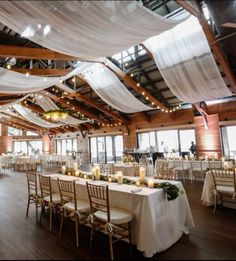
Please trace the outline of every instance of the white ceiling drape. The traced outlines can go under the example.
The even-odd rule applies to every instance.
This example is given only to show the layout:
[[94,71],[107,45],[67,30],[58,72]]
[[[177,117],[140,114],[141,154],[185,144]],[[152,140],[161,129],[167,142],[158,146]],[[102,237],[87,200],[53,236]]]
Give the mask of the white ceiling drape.
[[0,111],[4,111],[3,112],[9,108],[10,107],[16,104],[20,103],[26,99],[26,98],[30,96],[30,94],[24,96],[23,97],[12,102],[8,103],[4,105],[1,105],[0,107]]
[[63,81],[68,79],[75,75],[79,74],[84,69],[81,67],[77,68],[76,68],[72,71],[66,75],[62,77],[44,77],[29,75],[29,76],[3,68],[0,68],[0,92],[3,93],[19,94],[30,93],[36,92],[47,88],[60,83],[61,79]]
[[[59,108],[49,97],[43,96],[36,96],[36,101],[39,106],[44,110],[46,111],[53,110],[58,110]],[[65,118],[67,119],[61,119],[60,121],[63,123],[71,125],[82,124],[90,121],[86,120],[80,120],[73,117],[69,115]]]
[[157,36],[151,38],[144,42],[146,46],[152,53],[158,68],[167,85],[174,94],[182,101],[191,103],[216,99],[231,96],[232,94],[225,84],[221,76],[210,49],[204,33],[197,19],[192,16],[186,21],[172,29]]
[[103,100],[109,105],[118,110],[127,113],[131,113],[143,111],[152,110],[153,108],[144,104],[135,97],[123,84],[114,73],[102,64],[95,63],[86,68],[88,69],[82,73],[84,78],[99,97]]
[[45,120],[41,118],[35,113],[34,113],[30,110],[18,104],[14,104],[13,107],[21,116],[30,122],[44,128],[54,128],[59,127],[66,124],[63,123],[52,123]]
[[175,19],[167,19],[162,17],[146,8],[139,1],[0,1],[0,22],[12,29],[16,32],[36,43],[49,49],[65,54],[79,57],[92,58],[111,56],[117,53],[127,49],[142,42],[150,37],[161,33],[172,28],[183,20]]

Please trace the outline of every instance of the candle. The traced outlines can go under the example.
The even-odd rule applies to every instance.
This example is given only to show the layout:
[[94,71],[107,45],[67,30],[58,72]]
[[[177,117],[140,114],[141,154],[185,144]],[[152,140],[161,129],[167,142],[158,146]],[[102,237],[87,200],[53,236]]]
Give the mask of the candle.
[[62,166],[61,170],[63,175],[64,173],[65,175],[66,170],[66,166]]
[[72,173],[68,172],[68,176],[71,176],[71,174]]
[[223,156],[222,158],[222,162],[225,162],[225,158]]
[[84,175],[84,179],[87,179],[87,175],[85,173]]
[[118,171],[116,176],[118,184],[122,184],[123,182],[123,175],[121,171],[119,171],[119,173]]
[[216,152],[214,155],[214,159],[218,160],[216,159],[218,159],[218,154]]
[[148,181],[148,186],[149,188],[153,188],[154,186],[154,180],[151,178],[149,178]]
[[137,181],[136,184],[136,186],[140,186],[140,181]]
[[228,169],[229,167],[229,166],[228,162],[224,162],[224,169]]
[[146,171],[145,167],[140,167],[139,172],[140,176],[140,180],[143,181],[145,179],[146,175]]
[[188,159],[188,155],[185,155],[185,159],[187,160]]
[[78,167],[77,163],[75,163],[73,164],[73,168],[75,171],[79,168]]
[[108,182],[112,182],[112,178],[110,176],[108,179]]
[[96,180],[100,180],[100,176],[101,172],[100,173],[100,168],[98,165],[95,169],[95,176]]
[[75,176],[79,176],[79,171],[77,169],[75,172]]
[[205,160],[208,160],[208,156],[206,154],[205,156]]
[[92,173],[92,180],[95,180],[96,172],[96,168],[94,168],[96,167],[92,168],[91,175]]

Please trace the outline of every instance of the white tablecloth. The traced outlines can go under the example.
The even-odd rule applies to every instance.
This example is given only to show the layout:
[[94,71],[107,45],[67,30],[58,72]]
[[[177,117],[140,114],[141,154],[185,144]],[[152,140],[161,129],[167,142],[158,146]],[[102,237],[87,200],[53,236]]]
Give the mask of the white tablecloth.
[[[214,188],[214,181],[212,176],[211,171],[207,171],[209,172],[206,172],[206,176],[204,182],[201,199],[203,205],[208,206],[213,206],[214,204],[214,196],[212,192],[212,191]],[[232,204],[225,202],[223,202],[223,205],[227,207],[234,208],[236,208],[236,204]]]
[[[108,183],[104,181],[95,181],[87,180],[90,182],[97,184],[109,184],[110,198],[110,205],[128,210],[134,213],[135,217],[132,224],[133,230],[134,242],[137,246],[137,249],[143,252],[145,257],[152,257],[155,253],[164,251],[174,244],[184,233],[189,234],[189,228],[194,228],[194,223],[188,201],[187,197],[181,182],[173,181],[168,181],[178,186],[184,193],[179,195],[177,199],[173,201],[167,201],[164,197],[163,190],[161,189],[143,187],[141,192],[136,193],[132,193],[131,190],[137,188],[136,186],[132,185],[112,183]],[[57,191],[58,189],[56,179],[57,177],[69,180],[77,179],[76,184],[78,191],[78,196],[82,199],[88,199],[86,184],[86,180],[84,179],[58,174],[51,174],[53,189]],[[163,182],[163,180],[159,180],[159,182]]]

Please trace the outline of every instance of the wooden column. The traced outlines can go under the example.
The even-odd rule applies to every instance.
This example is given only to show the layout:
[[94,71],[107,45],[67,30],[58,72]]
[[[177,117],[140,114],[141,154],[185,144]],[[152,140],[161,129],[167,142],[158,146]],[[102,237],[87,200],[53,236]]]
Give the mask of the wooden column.
[[200,156],[207,155],[210,157],[214,156],[215,153],[217,153],[219,158],[222,157],[221,137],[220,133],[219,120],[218,114],[207,115],[206,118],[208,128],[206,129],[201,116],[194,117],[194,121],[196,126],[195,130],[196,136],[196,148],[197,156]]
[[42,136],[43,148],[43,153],[53,153],[54,151],[53,140],[51,139],[50,138],[48,135],[44,135]]
[[132,149],[137,148],[136,131],[135,125],[133,124],[131,125],[129,125],[129,131],[125,131],[123,135],[124,143],[124,149]]
[[8,128],[5,124],[1,124],[1,128],[0,145],[0,154],[5,153],[9,151],[13,152],[13,138],[12,136],[8,136]]

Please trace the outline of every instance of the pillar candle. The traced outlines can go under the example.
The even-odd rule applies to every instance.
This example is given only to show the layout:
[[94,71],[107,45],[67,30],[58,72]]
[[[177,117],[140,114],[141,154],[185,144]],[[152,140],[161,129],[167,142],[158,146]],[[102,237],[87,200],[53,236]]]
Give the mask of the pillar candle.
[[96,180],[100,180],[100,176],[101,172],[100,173],[100,168],[98,165],[95,169],[95,176]]
[[66,166],[62,166],[61,170],[63,175],[64,173],[65,175],[66,170]]
[[118,184],[122,184],[123,182],[123,175],[121,171],[117,172],[117,176],[116,174]]
[[139,172],[140,176],[140,180],[143,181],[145,179],[146,175],[146,171],[145,167],[140,167]]
[[78,167],[77,163],[75,163],[73,164],[73,168],[75,171],[79,168]]
[[148,186],[149,188],[153,188],[154,186],[154,180],[150,178],[148,180]]
[[214,159],[218,159],[218,154],[216,152],[214,155]]

